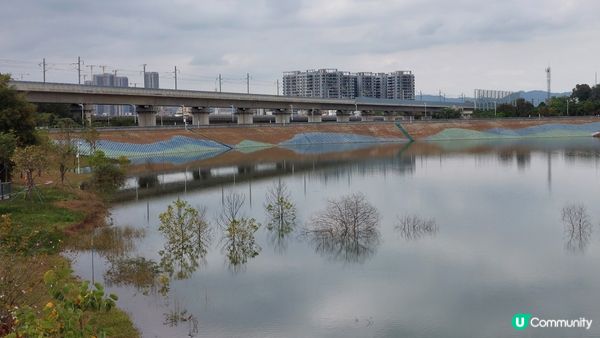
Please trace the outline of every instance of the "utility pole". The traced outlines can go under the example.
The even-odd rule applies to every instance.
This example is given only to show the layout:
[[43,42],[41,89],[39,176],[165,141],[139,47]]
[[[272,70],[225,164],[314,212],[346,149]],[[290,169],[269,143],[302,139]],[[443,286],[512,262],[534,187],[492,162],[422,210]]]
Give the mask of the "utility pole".
[[175,90],[179,89],[178,88],[177,83],[177,66],[174,66],[174,72],[175,86]]
[[143,73],[144,87],[146,87],[146,68],[147,64],[143,64],[142,67],[143,65]]
[[78,84],[81,84],[81,59],[78,55]]
[[43,79],[43,83],[47,82],[46,81],[46,61],[44,57],[43,59],[42,65]]
[[419,91],[420,97],[420,101],[424,100],[423,99],[422,95],[422,91],[421,90]]
[[219,74],[218,78],[219,86],[219,92],[222,92],[222,77],[220,73]]
[[251,93],[250,92],[249,87],[249,81],[250,77],[248,72],[246,77],[247,87],[247,94]]
[[597,79],[597,75],[598,75],[596,71],[595,73],[595,86],[599,85],[598,84]]
[[85,67],[89,67],[90,69],[90,80],[93,81],[93,71],[94,65],[88,65]]
[[279,80],[277,78],[277,96],[281,95],[280,94]]

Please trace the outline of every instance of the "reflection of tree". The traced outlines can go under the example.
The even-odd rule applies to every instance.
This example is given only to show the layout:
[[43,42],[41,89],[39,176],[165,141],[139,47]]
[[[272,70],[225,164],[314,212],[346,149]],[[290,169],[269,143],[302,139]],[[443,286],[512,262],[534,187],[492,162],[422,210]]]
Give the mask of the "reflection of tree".
[[288,235],[293,231],[296,224],[296,208],[291,199],[290,194],[285,183],[280,180],[270,188],[267,193],[265,207],[267,213],[268,221],[266,228],[269,230],[270,240],[278,251],[285,251],[287,244]]
[[165,296],[169,289],[169,280],[167,276],[162,274],[160,267],[155,261],[141,257],[129,258],[128,256],[119,258],[109,259],[110,265],[104,275],[104,281],[107,286],[132,286],[137,290],[145,294],[154,293],[159,293]]
[[577,252],[575,251],[583,252],[589,243],[592,232],[592,223],[584,205],[580,204],[568,204],[562,210],[562,221],[565,227],[566,241],[566,246],[567,250]]
[[123,256],[135,249],[135,242],[139,239],[145,237],[145,230],[126,226],[124,227],[106,227],[79,232],[69,240],[67,247],[72,250],[83,251],[92,250],[109,259]]
[[259,229],[260,225],[255,219],[244,217],[241,213],[245,198],[242,194],[232,193],[227,196],[221,213],[218,218],[218,224],[223,229],[224,233],[222,240],[223,245],[221,249],[225,252],[231,268],[236,272],[247,263],[248,259],[257,256],[262,248],[255,242],[255,232]]
[[423,218],[417,215],[406,215],[398,218],[398,223],[396,224],[395,229],[400,232],[401,237],[407,240],[416,240],[426,236],[431,236],[435,235],[438,231],[438,226],[434,218]]
[[305,231],[305,235],[311,242],[318,253],[348,262],[363,262],[375,252],[375,248],[380,243],[379,222],[379,214],[376,208],[369,203],[363,194],[353,194],[337,200],[329,200],[326,209],[316,214],[311,220],[308,227]]
[[186,201],[178,199],[168,206],[167,211],[159,215],[161,223],[159,229],[167,239],[164,248],[159,251],[161,258],[161,266],[172,278],[175,274],[176,279],[187,279],[198,268],[200,259],[205,257],[211,237],[209,225],[205,218],[205,209],[198,210],[191,207]]
[[192,314],[188,313],[187,309],[182,309],[178,301],[174,301],[174,307],[164,314],[165,320],[163,324],[171,327],[175,327],[181,324],[186,323],[188,324],[188,337],[195,337],[198,333],[198,321],[196,317]]

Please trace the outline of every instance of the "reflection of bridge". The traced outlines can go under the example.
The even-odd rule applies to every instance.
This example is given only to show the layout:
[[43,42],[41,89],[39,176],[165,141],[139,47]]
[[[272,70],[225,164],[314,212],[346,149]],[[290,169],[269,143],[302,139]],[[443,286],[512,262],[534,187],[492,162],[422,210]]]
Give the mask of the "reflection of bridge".
[[390,100],[356,99],[331,99],[292,97],[269,95],[229,93],[181,90],[105,87],[84,85],[13,81],[9,82],[17,91],[25,93],[28,100],[35,103],[66,103],[74,105],[74,112],[84,113],[91,119],[93,104],[135,105],[140,126],[156,126],[156,106],[190,106],[194,125],[208,125],[211,108],[233,108],[237,116],[238,124],[252,124],[255,109],[269,109],[275,117],[277,123],[289,123],[292,112],[302,110],[308,117],[308,122],[320,122],[323,111],[336,111],[337,122],[348,122],[352,113],[358,111],[366,121],[378,114],[391,119],[398,115],[420,115],[450,107],[454,107],[465,110],[473,110],[473,104],[451,104],[440,102],[426,102],[407,100],[400,101]]

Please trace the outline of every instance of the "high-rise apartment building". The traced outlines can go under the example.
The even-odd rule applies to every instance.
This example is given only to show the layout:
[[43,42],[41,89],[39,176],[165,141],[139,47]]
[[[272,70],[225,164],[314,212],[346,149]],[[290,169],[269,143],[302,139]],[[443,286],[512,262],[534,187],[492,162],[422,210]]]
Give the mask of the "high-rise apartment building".
[[[107,73],[102,74],[95,74],[90,84],[95,86],[114,87],[128,87],[129,85],[127,77],[123,76],[117,76],[113,74]],[[131,106],[125,105],[96,105],[95,110],[97,115],[110,115],[112,116],[117,115],[117,116],[129,114],[132,110]]]
[[158,72],[147,72],[145,73],[144,74],[144,88],[158,89],[159,87],[159,76]]
[[330,98],[343,98],[352,99],[356,97],[368,97],[386,99],[392,99],[415,100],[415,79],[414,74],[410,71],[397,71],[390,73],[376,73],[366,72],[352,73],[339,71],[336,69],[320,69],[316,70],[286,72],[283,76],[283,93],[287,96]]

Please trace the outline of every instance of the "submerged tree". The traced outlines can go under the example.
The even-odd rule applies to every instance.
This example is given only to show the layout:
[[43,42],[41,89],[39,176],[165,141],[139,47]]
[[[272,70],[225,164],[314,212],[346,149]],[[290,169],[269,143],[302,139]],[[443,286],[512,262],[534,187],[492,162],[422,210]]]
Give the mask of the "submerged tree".
[[577,252],[577,251],[581,252],[585,251],[590,240],[593,228],[588,214],[586,208],[583,204],[568,204],[562,210],[561,216],[565,229],[566,243],[565,245],[567,250]]
[[274,244],[275,248],[281,251],[285,250],[287,243],[288,236],[292,233],[296,225],[296,208],[291,199],[290,194],[285,183],[280,180],[270,188],[267,193],[265,207],[268,219],[266,227],[270,235],[270,241]]
[[310,221],[308,227],[304,231],[304,235],[311,241],[317,252],[347,262],[363,262],[374,253],[376,247],[380,241],[379,223],[380,217],[376,208],[368,202],[362,193],[345,196],[337,200],[329,200],[326,208],[315,215]]
[[431,236],[435,235],[438,231],[438,226],[434,218],[423,218],[417,215],[405,215],[398,218],[398,222],[394,228],[400,233],[401,237],[407,240],[416,240],[426,236]]
[[196,209],[192,207],[185,201],[178,198],[178,199],[168,206],[167,211],[159,215],[160,221],[159,231],[161,231],[166,239],[165,247],[159,251],[161,258],[161,266],[171,277],[175,276],[178,279],[186,279],[199,267],[199,259],[204,259],[211,239],[211,233],[209,224],[206,219],[205,214],[205,209]]
[[243,195],[235,193],[231,193],[226,198],[222,211],[217,220],[218,224],[224,233],[222,240],[222,249],[226,255],[230,266],[236,272],[245,265],[249,259],[257,256],[261,252],[261,247],[256,243],[255,236],[256,231],[259,229],[260,225],[254,218],[245,217],[241,212],[245,199]]

